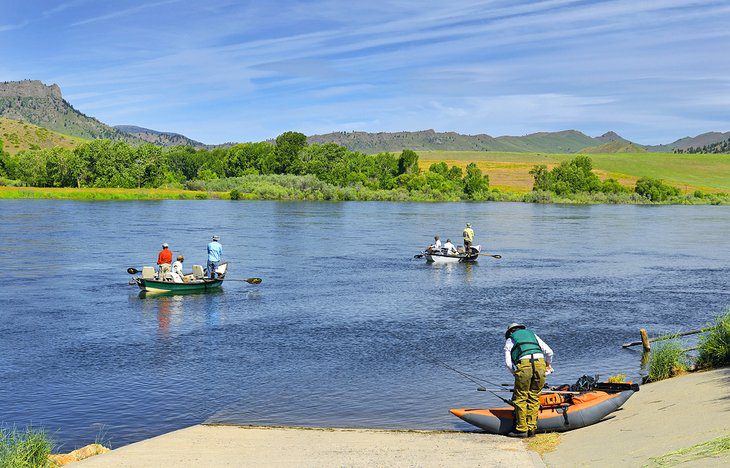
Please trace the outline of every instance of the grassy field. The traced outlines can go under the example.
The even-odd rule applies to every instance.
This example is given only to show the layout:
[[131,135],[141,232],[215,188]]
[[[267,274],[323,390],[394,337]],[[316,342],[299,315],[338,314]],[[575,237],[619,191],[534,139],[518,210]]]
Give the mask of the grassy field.
[[84,139],[61,134],[35,125],[1,117],[0,118],[0,138],[3,142],[4,151],[10,154],[16,154],[23,150],[34,149],[43,149],[58,146],[66,148],[74,148],[85,141]]
[[[722,192],[730,192],[730,155],[722,154],[696,155],[663,153],[627,153],[622,154],[590,154],[596,173],[603,179],[611,177],[628,186],[633,186],[637,179],[644,176],[660,179],[679,188],[685,193],[700,190],[711,193]],[[524,192],[532,190],[533,180],[529,173],[530,169],[537,164],[547,165],[549,169],[563,161],[575,157],[576,154],[514,153],[467,151],[420,151],[418,156],[421,170],[427,170],[432,163],[441,161],[464,168],[471,162],[475,162],[483,172],[490,176],[490,186],[509,191]]]
[[112,188],[49,188],[0,186],[0,199],[36,198],[41,199],[63,199],[86,200],[151,200],[174,199],[210,199],[229,198],[229,193],[210,192],[175,189],[134,189]]

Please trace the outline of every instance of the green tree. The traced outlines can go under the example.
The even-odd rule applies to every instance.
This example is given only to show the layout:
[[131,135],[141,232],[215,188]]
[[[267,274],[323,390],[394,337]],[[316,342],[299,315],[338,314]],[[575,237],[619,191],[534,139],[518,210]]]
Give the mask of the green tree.
[[488,196],[489,184],[489,179],[487,175],[483,176],[481,171],[476,164],[472,162],[466,168],[466,175],[463,180],[464,184],[464,192],[470,200],[483,200]]
[[419,174],[418,159],[419,159],[417,153],[409,149],[402,150],[402,152],[398,160],[398,174]]
[[294,174],[298,173],[300,169],[299,152],[307,145],[306,136],[298,132],[289,131],[279,135],[276,139],[276,144],[274,153],[275,161],[272,168],[275,173],[289,173]]

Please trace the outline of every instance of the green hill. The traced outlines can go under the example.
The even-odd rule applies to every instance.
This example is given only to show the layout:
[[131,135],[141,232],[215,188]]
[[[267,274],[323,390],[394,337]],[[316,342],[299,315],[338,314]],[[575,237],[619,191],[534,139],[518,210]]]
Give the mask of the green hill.
[[141,139],[129,134],[122,132],[80,112],[63,99],[60,88],[55,84],[48,86],[39,81],[31,80],[0,83],[0,117],[26,122],[63,134],[88,139],[96,139],[103,138],[115,140],[122,140],[135,145],[143,143]]
[[647,150],[640,146],[630,142],[620,141],[616,140],[599,146],[592,146],[581,149],[578,153],[599,154],[626,153],[640,153],[647,152]]
[[359,132],[336,132],[308,137],[308,143],[335,143],[354,151],[369,153],[388,152],[397,152],[407,148],[417,151],[447,150],[454,151],[536,152],[553,153],[575,153],[586,147],[600,145],[614,138],[626,142],[612,131],[595,139],[575,130],[569,130],[557,132],[542,132],[521,136],[507,136],[493,137],[485,134],[473,135],[464,135],[453,132],[437,132],[431,130],[412,132],[381,132],[377,133]]
[[50,148],[58,146],[66,148],[74,148],[86,140],[62,134],[38,126],[20,121],[0,117],[0,139],[3,143],[3,150],[11,154],[16,154],[21,151],[28,150]]

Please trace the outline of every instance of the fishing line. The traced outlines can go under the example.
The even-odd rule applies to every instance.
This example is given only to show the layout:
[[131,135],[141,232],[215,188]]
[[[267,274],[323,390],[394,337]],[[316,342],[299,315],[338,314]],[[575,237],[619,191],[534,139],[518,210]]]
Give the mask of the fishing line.
[[428,359],[422,356],[423,360],[428,360],[456,373],[476,384],[485,391],[491,391],[484,388],[483,383],[484,383],[498,387],[508,386],[505,384],[498,384],[477,376],[472,375],[457,369],[442,361],[435,357],[420,346],[416,345],[391,331],[383,329],[382,331],[401,341],[405,342],[425,355]]

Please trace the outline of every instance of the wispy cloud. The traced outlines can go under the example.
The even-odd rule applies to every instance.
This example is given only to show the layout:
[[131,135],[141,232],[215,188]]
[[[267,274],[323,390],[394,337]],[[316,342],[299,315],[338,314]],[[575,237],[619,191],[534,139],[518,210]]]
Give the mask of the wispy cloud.
[[160,2],[147,3],[125,9],[117,10],[110,13],[89,18],[72,23],[71,26],[74,27],[121,17],[148,9],[154,8],[174,3],[178,3],[182,0],[165,0]]

